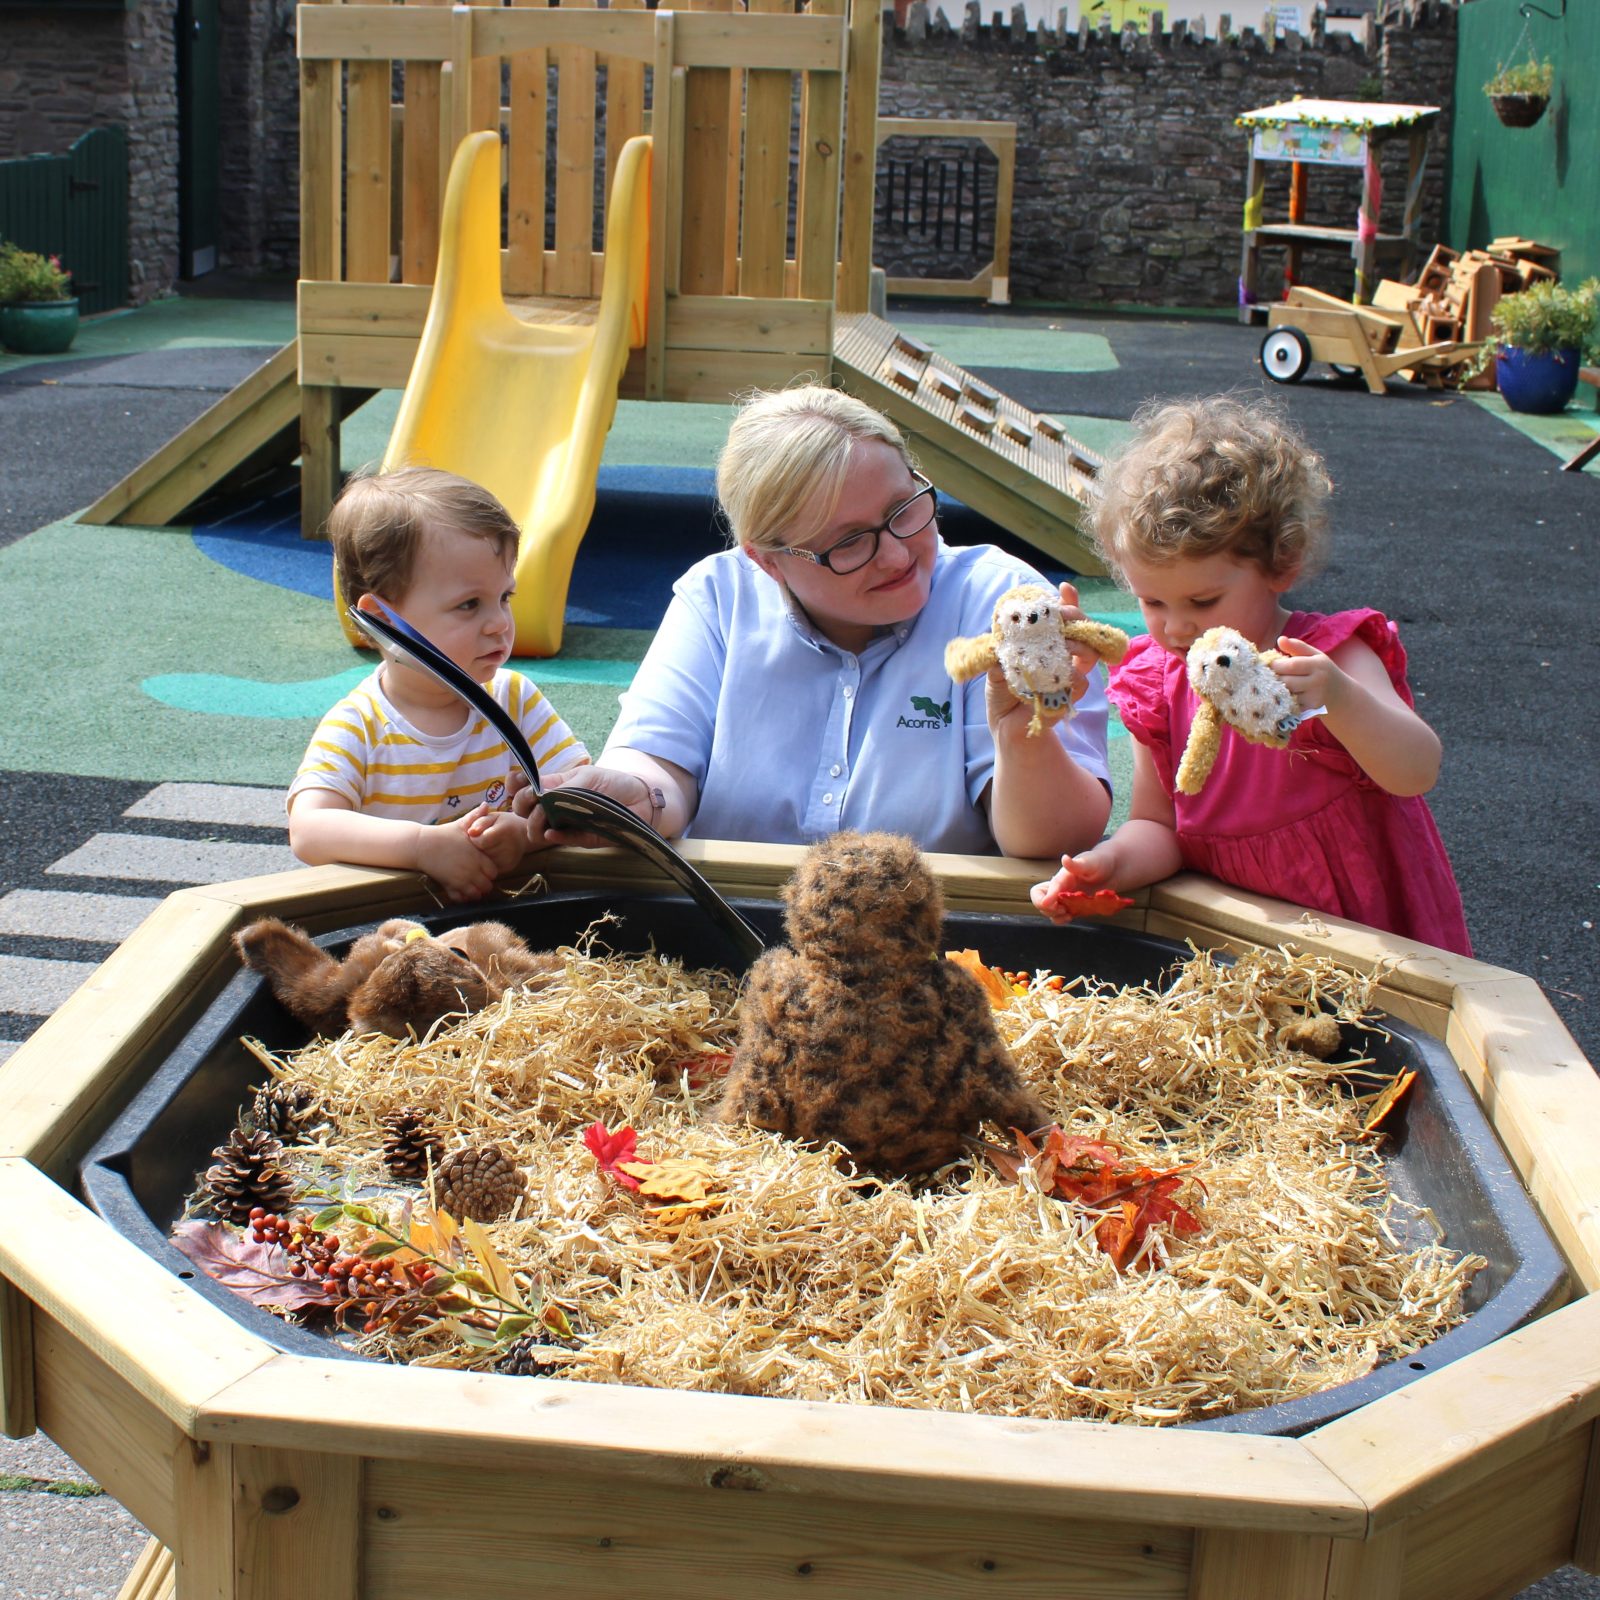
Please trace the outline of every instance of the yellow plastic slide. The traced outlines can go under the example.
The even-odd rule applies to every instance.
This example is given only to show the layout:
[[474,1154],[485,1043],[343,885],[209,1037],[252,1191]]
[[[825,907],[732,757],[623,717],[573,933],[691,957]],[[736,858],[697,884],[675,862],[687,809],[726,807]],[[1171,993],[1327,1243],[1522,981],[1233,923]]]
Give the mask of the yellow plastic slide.
[[[516,652],[541,658],[559,651],[573,561],[593,512],[600,459],[629,351],[645,342],[649,235],[650,138],[637,136],[625,144],[618,160],[606,221],[604,276],[596,319],[589,325],[525,322],[506,307],[501,288],[501,143],[497,134],[482,131],[464,139],[453,158],[442,219],[439,267],[426,322],[383,465],[433,465],[472,479],[494,492],[522,528],[516,567]],[[345,621],[352,643],[366,642]]]

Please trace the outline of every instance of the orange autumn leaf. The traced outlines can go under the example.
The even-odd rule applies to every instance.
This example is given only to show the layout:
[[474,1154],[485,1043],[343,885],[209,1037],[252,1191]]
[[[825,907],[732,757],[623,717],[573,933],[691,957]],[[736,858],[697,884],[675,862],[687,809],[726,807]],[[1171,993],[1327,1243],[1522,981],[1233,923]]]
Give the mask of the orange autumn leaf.
[[1066,912],[1072,918],[1088,916],[1109,916],[1134,905],[1134,900],[1111,889],[1102,889],[1091,892],[1076,890],[1064,890],[1051,897],[1051,905]]
[[1417,1076],[1416,1071],[1402,1071],[1366,1103],[1367,1111],[1361,1130],[1364,1135],[1374,1133],[1400,1100],[1412,1086]]
[[731,1068],[733,1057],[730,1051],[703,1051],[697,1054],[675,1062],[670,1070],[674,1078],[687,1075],[689,1086],[694,1089],[702,1088],[709,1083],[727,1076]]
[[706,1200],[712,1192],[708,1184],[716,1178],[716,1170],[709,1164],[698,1159],[670,1157],[660,1162],[626,1161],[617,1163],[618,1170],[636,1180],[640,1197],[680,1202],[697,1202]]
[[1009,1004],[1015,995],[1012,988],[1001,975],[983,962],[978,952],[972,948],[956,951],[945,951],[945,959],[966,970],[977,980],[989,999],[992,1007],[998,1008]]

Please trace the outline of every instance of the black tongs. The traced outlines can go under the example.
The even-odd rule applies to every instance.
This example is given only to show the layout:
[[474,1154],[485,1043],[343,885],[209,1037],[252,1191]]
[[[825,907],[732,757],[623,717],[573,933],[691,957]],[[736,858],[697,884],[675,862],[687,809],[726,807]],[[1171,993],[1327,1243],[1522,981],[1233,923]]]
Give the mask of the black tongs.
[[664,837],[612,797],[587,788],[542,787],[534,755],[518,725],[494,699],[405,620],[375,596],[368,595],[361,606],[349,608],[349,615],[375,645],[388,645],[441,683],[487,720],[504,739],[513,758],[523,770],[552,827],[592,833],[638,851],[694,899],[728,935],[746,959],[753,961],[766,947],[760,935]]

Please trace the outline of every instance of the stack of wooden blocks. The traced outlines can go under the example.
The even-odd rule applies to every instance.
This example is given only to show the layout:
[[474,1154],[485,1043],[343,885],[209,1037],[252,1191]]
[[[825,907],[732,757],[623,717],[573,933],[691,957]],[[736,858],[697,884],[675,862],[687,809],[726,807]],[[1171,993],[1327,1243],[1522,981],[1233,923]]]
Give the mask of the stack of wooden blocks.
[[[1492,331],[1492,312],[1501,295],[1514,293],[1538,281],[1556,279],[1559,250],[1521,238],[1507,236],[1494,239],[1487,248],[1460,252],[1436,244],[1413,285],[1383,279],[1372,303],[1381,309],[1406,312],[1412,317],[1422,344],[1451,340],[1471,342],[1489,339]],[[1458,380],[1463,388],[1494,388],[1491,370]]]

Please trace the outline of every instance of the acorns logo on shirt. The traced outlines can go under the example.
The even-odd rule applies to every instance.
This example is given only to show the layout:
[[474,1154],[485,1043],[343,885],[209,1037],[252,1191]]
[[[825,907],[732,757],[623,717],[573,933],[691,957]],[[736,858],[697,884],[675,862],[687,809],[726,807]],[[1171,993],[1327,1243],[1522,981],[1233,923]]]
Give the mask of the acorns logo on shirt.
[[950,726],[952,720],[951,703],[948,699],[941,703],[922,695],[912,695],[909,700],[912,710],[919,714],[913,717],[900,716],[897,721],[898,727],[938,730]]

